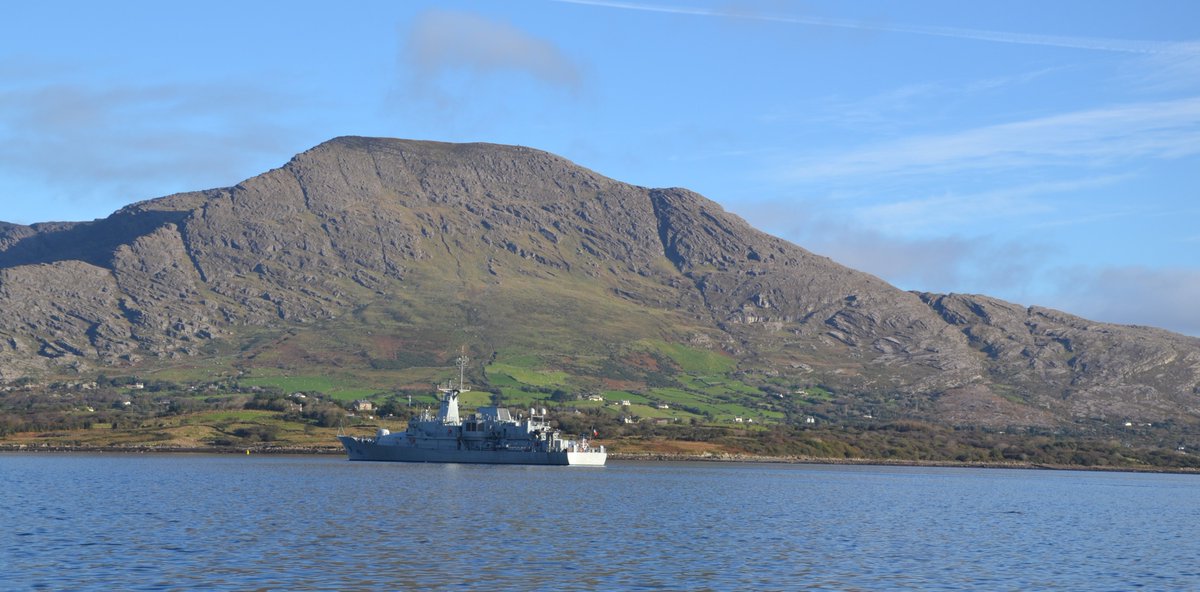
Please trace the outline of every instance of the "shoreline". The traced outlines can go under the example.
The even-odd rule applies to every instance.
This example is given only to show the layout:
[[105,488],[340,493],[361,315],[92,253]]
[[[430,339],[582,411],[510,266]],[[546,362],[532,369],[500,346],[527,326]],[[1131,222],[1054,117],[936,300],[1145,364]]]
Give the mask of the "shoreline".
[[[707,453],[703,454],[660,453],[649,452],[635,453],[609,452],[608,460],[651,462],[732,462],[821,465],[838,466],[925,467],[1114,472],[1180,474],[1200,475],[1200,469],[1181,467],[1057,465],[1022,462],[972,462],[900,459],[832,458],[793,456],[770,456],[726,453],[718,454]],[[249,454],[339,456],[346,454],[342,448],[314,446],[206,447],[112,446],[72,446],[54,445],[0,444],[0,453],[105,453],[128,454],[218,454],[242,455]]]
[[841,458],[790,456],[779,457],[743,454],[695,455],[668,453],[609,453],[609,460],[647,461],[652,462],[739,462],[841,466],[926,467],[1068,471],[1087,471],[1143,473],[1200,474],[1200,469],[1181,467],[1058,465],[1024,462],[973,462],[899,459]]
[[84,446],[41,444],[37,445],[17,444],[0,444],[0,452],[57,453],[112,453],[135,454],[180,453],[203,454],[233,454],[237,455],[252,454],[338,455],[346,454],[341,447],[302,446],[250,447],[217,447],[213,446],[199,447],[153,446],[142,445]]

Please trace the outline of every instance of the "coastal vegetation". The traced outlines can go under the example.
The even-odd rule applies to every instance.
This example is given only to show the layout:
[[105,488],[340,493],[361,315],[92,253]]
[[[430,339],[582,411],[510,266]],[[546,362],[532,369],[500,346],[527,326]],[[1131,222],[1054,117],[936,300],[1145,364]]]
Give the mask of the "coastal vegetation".
[[[855,461],[1067,466],[1139,469],[1200,469],[1200,457],[1191,452],[1187,426],[1084,423],[1056,428],[945,426],[913,418],[878,400],[867,410],[861,401],[819,387],[796,388],[766,381],[753,385],[736,377],[732,367],[693,349],[646,343],[638,345],[655,376],[627,371],[611,380],[627,390],[579,388],[580,379],[560,370],[549,370],[537,355],[488,364],[477,378],[481,385],[461,397],[465,408],[501,402],[515,409],[546,408],[553,422],[569,434],[593,434],[615,454],[638,458],[774,458],[840,462]],[[188,381],[189,372],[163,373],[178,379],[98,376],[96,381],[37,383],[28,380],[0,391],[0,447],[7,449],[259,450],[337,452],[336,432],[369,433],[380,427],[401,431],[411,415],[436,405],[432,383],[451,379],[444,368],[427,368],[417,373],[433,379],[429,388],[392,389],[369,386],[374,381],[326,376],[235,375],[209,382]]]

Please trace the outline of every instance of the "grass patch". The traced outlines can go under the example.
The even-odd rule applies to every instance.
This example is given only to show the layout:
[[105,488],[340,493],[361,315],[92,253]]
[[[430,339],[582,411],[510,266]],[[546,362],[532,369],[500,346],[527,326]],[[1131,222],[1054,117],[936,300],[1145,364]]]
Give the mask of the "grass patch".
[[481,406],[487,406],[491,404],[491,393],[483,391],[467,391],[459,394],[459,402],[461,407],[473,408],[477,408]]
[[486,374],[490,383],[500,385],[500,383],[493,382],[493,376],[500,378],[506,376],[513,381],[522,384],[541,387],[561,386],[565,385],[569,376],[566,372],[556,371],[537,370],[506,363],[494,363],[487,366]]
[[494,387],[517,387],[521,386],[521,383],[510,375],[506,373],[494,373],[489,369],[486,373],[486,378],[489,386]]
[[738,394],[742,395],[761,396],[762,392],[758,389],[736,380],[715,376],[681,376],[677,379],[689,390],[703,393],[712,397],[718,397]]
[[669,418],[682,417],[681,422],[696,416],[691,414],[674,409],[659,409],[653,406],[638,404],[634,404],[626,408],[629,413],[641,418]]
[[275,419],[279,412],[263,410],[222,410],[218,411],[207,411],[184,416],[183,423],[196,424],[235,422],[244,423]]
[[800,393],[804,399],[814,402],[827,402],[833,400],[834,396],[833,393],[819,386],[813,386],[802,390]]
[[649,391],[652,397],[675,407],[683,408],[711,416],[717,420],[731,419],[736,416],[756,416],[765,415],[765,411],[733,402],[716,400],[705,395],[674,388],[656,388]]
[[337,400],[352,400],[364,398],[370,398],[388,391],[384,389],[360,386],[360,384],[351,384],[325,376],[302,376],[277,376],[243,377],[238,381],[241,386],[275,387],[286,393],[299,392],[316,392],[325,394]]
[[611,402],[618,403],[623,400],[627,400],[633,403],[649,404],[651,401],[643,395],[632,393],[627,391],[612,390],[608,391],[603,391],[601,394],[607,402]]
[[683,371],[692,374],[708,374],[723,375],[735,369],[738,361],[730,357],[710,351],[656,340],[644,340],[637,341],[638,345],[664,355],[680,366]]

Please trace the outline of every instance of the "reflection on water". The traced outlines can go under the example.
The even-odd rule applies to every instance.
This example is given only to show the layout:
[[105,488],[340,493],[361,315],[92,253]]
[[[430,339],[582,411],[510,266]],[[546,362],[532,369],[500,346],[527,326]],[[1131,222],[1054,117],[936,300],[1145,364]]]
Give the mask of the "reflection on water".
[[350,590],[362,589],[569,590],[616,589],[785,589],[1058,590],[1199,589],[1200,480],[1197,476],[1036,471],[702,463],[612,463],[602,468],[353,463],[337,457],[264,456],[0,454],[0,519],[4,526],[0,589],[80,589],[177,590],[195,589]]

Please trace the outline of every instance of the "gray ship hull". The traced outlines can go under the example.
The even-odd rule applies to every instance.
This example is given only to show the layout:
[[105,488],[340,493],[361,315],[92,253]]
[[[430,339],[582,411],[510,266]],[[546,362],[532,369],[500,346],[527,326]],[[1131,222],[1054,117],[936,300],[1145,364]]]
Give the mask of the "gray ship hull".
[[592,451],[583,452],[561,451],[487,450],[461,450],[450,448],[429,448],[399,445],[380,445],[370,440],[343,435],[338,438],[343,444],[350,460],[402,462],[494,464],[603,466],[606,460],[607,453]]

